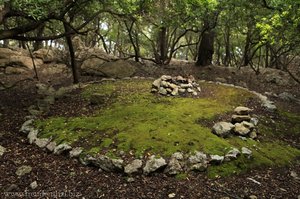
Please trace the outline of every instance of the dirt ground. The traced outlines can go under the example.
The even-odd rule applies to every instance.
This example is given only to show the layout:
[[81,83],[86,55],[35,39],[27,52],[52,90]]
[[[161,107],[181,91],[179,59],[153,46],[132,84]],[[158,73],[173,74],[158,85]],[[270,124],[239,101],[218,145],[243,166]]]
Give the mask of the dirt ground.
[[[206,173],[192,173],[182,180],[162,174],[156,174],[149,176],[134,176],[134,182],[127,182],[127,177],[121,174],[106,173],[92,167],[85,167],[76,160],[67,157],[54,155],[40,149],[36,146],[29,144],[25,136],[19,133],[19,129],[28,114],[27,108],[35,103],[37,96],[35,86],[36,81],[24,81],[13,88],[0,91],[1,118],[0,123],[0,145],[8,149],[0,159],[0,198],[126,198],[210,198],[255,198],[296,198],[300,198],[300,180],[290,173],[300,174],[300,159],[289,166],[277,168],[263,168],[252,170],[246,173],[232,176],[213,179],[208,179]],[[262,84],[258,77],[242,76],[237,72],[233,73],[227,69],[216,69],[212,67],[200,68],[190,67],[175,67],[163,68],[152,74],[141,71],[136,75],[149,76],[158,76],[163,73],[184,75],[192,74],[199,79],[213,80],[217,77],[223,77],[227,79],[231,76],[229,83],[246,82],[249,89],[264,93],[265,91],[277,93],[288,91],[299,97],[299,87],[284,87],[266,84]],[[41,81],[53,84],[57,87],[71,84],[72,80],[70,75],[63,74],[50,76],[40,74]],[[30,174],[20,177],[15,176],[16,169],[22,165],[30,165],[33,169]],[[283,108],[299,113],[299,105],[288,103],[278,100]],[[19,80],[26,77],[10,75],[12,76],[2,78],[3,82],[10,82]],[[82,81],[98,80],[98,77],[82,77]],[[37,180],[38,187],[33,190],[28,185]]]

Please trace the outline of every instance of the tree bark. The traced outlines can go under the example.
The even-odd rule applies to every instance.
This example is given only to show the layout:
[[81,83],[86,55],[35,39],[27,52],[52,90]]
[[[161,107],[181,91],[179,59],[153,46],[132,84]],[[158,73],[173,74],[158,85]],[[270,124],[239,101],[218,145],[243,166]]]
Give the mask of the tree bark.
[[214,30],[208,29],[202,35],[202,36],[199,48],[198,49],[198,56],[196,64],[198,66],[204,66],[211,65],[212,63],[212,59],[214,52],[214,39],[215,35],[213,31]]
[[[76,64],[75,55],[74,49],[71,36],[72,35],[68,34],[65,36],[66,40],[69,50],[71,65],[73,77],[73,83],[75,84],[79,83],[79,72]],[[64,22],[64,26],[65,32],[70,32],[72,31],[68,24]]]
[[[38,37],[42,37],[44,31],[45,25],[46,24],[43,24],[37,28],[37,31],[36,36]],[[34,50],[33,48],[34,51],[41,49],[43,46],[43,41],[35,41],[33,46]]]
[[230,43],[230,27],[228,26],[226,26],[225,37],[225,53],[224,64],[225,66],[229,66],[231,61]]
[[246,37],[246,41],[244,49],[243,64],[243,66],[245,66],[249,65],[250,61],[251,61],[249,56],[250,52],[250,32],[249,27],[247,33]]

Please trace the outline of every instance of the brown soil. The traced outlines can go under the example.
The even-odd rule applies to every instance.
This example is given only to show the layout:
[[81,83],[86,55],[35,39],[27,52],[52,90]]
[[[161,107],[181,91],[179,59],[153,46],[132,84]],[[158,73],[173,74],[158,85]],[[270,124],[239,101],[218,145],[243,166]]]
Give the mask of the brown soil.
[[[175,193],[175,198],[220,198],[224,197],[235,198],[248,198],[253,194],[260,198],[297,198],[300,194],[300,181],[294,179],[290,174],[292,170],[300,175],[300,161],[294,163],[288,167],[255,169],[246,173],[233,176],[214,179],[208,179],[206,173],[191,173],[184,179],[177,179],[173,177],[168,177],[163,174],[157,174],[150,176],[135,176],[135,182],[127,183],[127,177],[121,174],[106,173],[99,171],[95,168],[82,166],[78,161],[62,156],[56,156],[29,144],[25,136],[19,133],[19,129],[28,114],[27,107],[35,103],[37,96],[33,81],[25,81],[10,90],[0,91],[1,118],[0,123],[0,145],[6,147],[7,151],[0,159],[0,198],[18,198],[16,194],[29,198],[151,198],[168,198],[168,194]],[[49,115],[64,114],[73,114],[65,110],[72,105],[74,114],[87,114],[91,109],[83,100],[70,97],[66,97],[52,108]],[[186,72],[181,69],[167,69],[172,74],[201,74],[202,69],[207,77],[201,79],[213,80],[216,76],[227,77],[223,70],[189,68]],[[71,78],[57,75],[52,77],[40,75],[42,82],[50,82],[57,86],[71,84]],[[20,165],[31,165],[33,169],[31,173],[22,177],[16,177],[15,172]],[[269,91],[268,85],[260,85],[256,82],[250,83],[248,88],[258,91]],[[298,105],[280,102],[281,107],[298,112],[300,109]],[[273,92],[277,93],[283,90],[298,92],[297,89],[275,87]],[[15,81],[26,77],[12,76],[5,77],[6,82]],[[29,189],[29,184],[36,180],[38,184],[38,188],[34,190]],[[97,78],[83,77],[83,81],[97,80]],[[80,112],[78,107],[85,106],[84,112]],[[247,178],[257,180],[260,184],[256,183]],[[235,81],[243,80],[241,78],[235,77]],[[141,75],[150,75],[141,71]],[[254,101],[249,104],[255,106]],[[29,195],[30,192],[37,195]]]

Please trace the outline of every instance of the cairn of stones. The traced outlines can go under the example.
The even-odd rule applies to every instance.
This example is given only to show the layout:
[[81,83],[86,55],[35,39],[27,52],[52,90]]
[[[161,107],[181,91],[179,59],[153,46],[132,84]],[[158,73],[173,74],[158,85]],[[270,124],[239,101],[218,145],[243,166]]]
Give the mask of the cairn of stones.
[[173,76],[164,75],[152,82],[152,88],[151,92],[154,93],[159,93],[160,95],[167,96],[198,96],[201,91],[201,88],[200,88],[198,83],[196,83],[195,79],[191,74],[189,77],[185,78],[181,76],[171,77]]
[[215,124],[212,129],[212,133],[213,133],[220,137],[228,137],[231,135],[236,135],[244,137],[249,137],[253,139],[257,139],[257,129],[258,119],[254,117],[250,117],[252,116],[250,114],[253,110],[247,107],[239,106],[234,109],[234,113],[231,118],[231,122],[226,122],[222,121]]

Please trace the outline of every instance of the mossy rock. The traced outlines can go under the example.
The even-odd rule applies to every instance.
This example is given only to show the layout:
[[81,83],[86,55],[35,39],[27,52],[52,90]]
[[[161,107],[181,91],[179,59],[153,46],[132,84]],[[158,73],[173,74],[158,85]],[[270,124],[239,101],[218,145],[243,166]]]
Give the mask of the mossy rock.
[[37,121],[36,125],[40,130],[40,137],[52,137],[58,143],[68,142],[73,146],[82,146],[85,154],[93,154],[100,153],[115,157],[120,156],[120,151],[124,151],[127,156],[143,157],[153,154],[167,157],[178,151],[188,154],[196,150],[211,154],[223,155],[233,147],[238,148],[247,147],[254,152],[252,161],[242,157],[237,161],[224,164],[220,166],[212,166],[209,170],[209,176],[227,175],[259,166],[268,166],[288,164],[292,160],[300,155],[300,151],[276,140],[260,142],[249,139],[244,141],[236,137],[224,139],[211,133],[211,127],[199,124],[198,120],[212,121],[218,116],[226,114],[232,114],[235,107],[240,106],[245,106],[248,100],[256,100],[256,96],[244,90],[220,85],[204,83],[200,84],[203,94],[197,97],[167,97],[150,93],[152,81],[148,80],[118,80],[120,81],[89,85],[80,93],[88,102],[94,93],[100,93],[105,96],[110,96],[110,102],[100,107],[90,116],[73,117],[69,118],[61,117],[53,117]]

